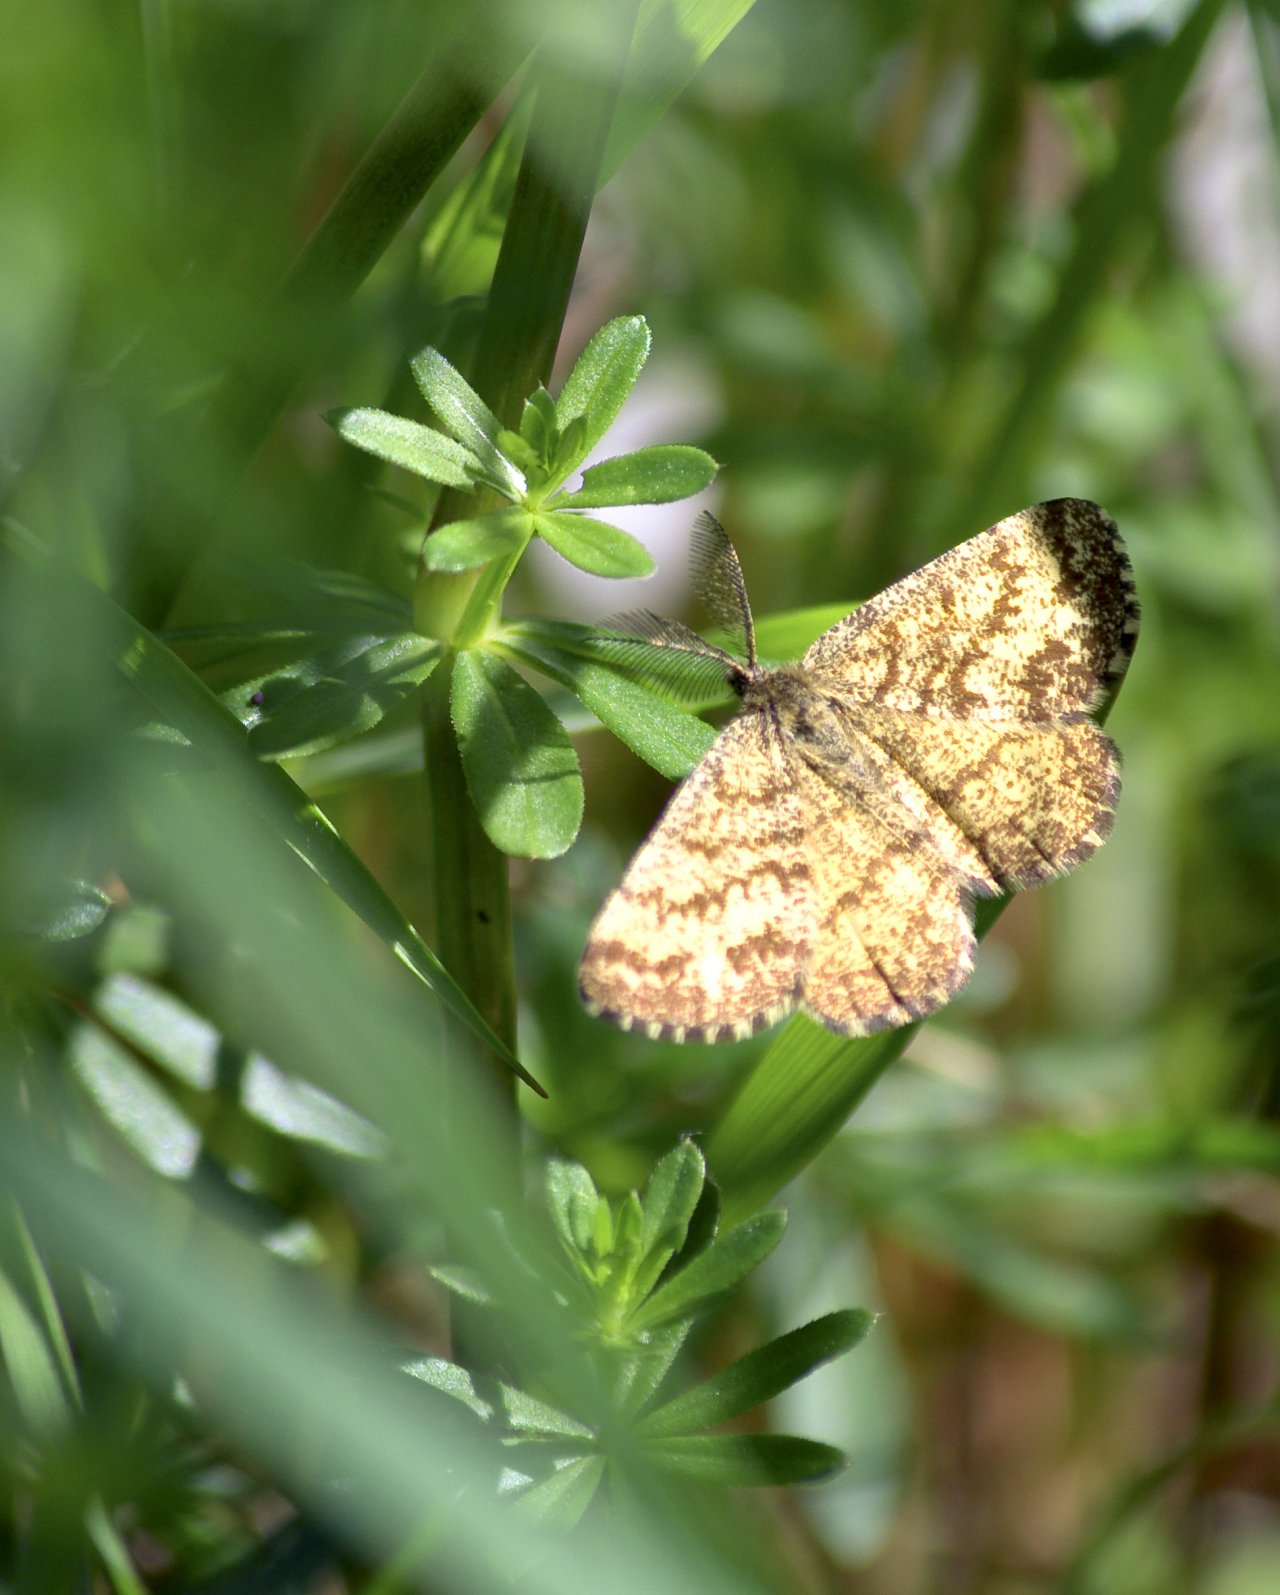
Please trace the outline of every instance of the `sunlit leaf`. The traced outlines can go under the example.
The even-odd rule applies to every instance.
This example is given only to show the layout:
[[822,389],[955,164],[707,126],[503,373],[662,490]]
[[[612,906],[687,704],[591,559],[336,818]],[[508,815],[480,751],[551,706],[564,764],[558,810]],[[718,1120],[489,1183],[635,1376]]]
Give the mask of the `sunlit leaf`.
[[431,533],[425,540],[422,557],[424,566],[435,571],[454,572],[480,567],[497,558],[518,552],[533,534],[533,521],[527,512],[515,508],[490,512],[474,518],[447,523]]
[[523,664],[533,667],[569,689],[598,719],[644,761],[671,779],[683,778],[709,748],[716,734],[713,727],[597,660],[601,651],[588,628],[564,622],[524,621],[507,626],[493,645]]
[[[574,420],[581,420],[578,460],[588,455],[612,424],[627,399],[648,356],[651,336],[643,317],[631,316],[612,320],[592,337],[567,378],[556,401],[556,420],[562,435]],[[566,470],[578,462],[565,459],[561,462]]]
[[554,857],[567,850],[577,833],[583,813],[583,789],[577,759],[567,733],[542,698],[511,667],[486,648],[460,652],[454,664],[451,691],[451,709],[469,789],[487,835],[504,852],[527,857]]
[[771,1253],[781,1239],[786,1223],[785,1213],[769,1211],[757,1214],[719,1236],[713,1244],[667,1280],[638,1308],[631,1321],[632,1330],[655,1326],[690,1312],[731,1289]]
[[730,1421],[779,1394],[824,1362],[853,1348],[863,1339],[875,1320],[873,1313],[849,1310],[829,1314],[776,1339],[738,1359],[709,1379],[645,1415],[638,1428],[647,1436],[687,1434]]
[[585,1456],[569,1460],[551,1474],[518,1497],[517,1507],[536,1521],[564,1529],[570,1528],[578,1522],[590,1504],[603,1478],[605,1466],[605,1458],[598,1456]]
[[586,508],[619,505],[666,503],[692,496],[708,487],[719,469],[713,458],[702,450],[688,445],[669,444],[650,447],[609,459],[587,468],[582,474],[582,485],[575,492],[555,497],[555,509]]
[[514,499],[526,488],[523,478],[497,447],[501,425],[490,409],[456,369],[435,348],[426,348],[413,357],[411,365],[418,386],[441,422],[476,460],[490,481]]
[[786,1434],[678,1436],[655,1441],[644,1449],[655,1461],[681,1476],[706,1484],[729,1486],[777,1486],[813,1482],[842,1469],[848,1460],[839,1448]]
[[653,558],[638,540],[620,528],[592,518],[567,512],[539,511],[534,516],[534,524],[539,535],[567,561],[593,574],[618,579],[630,579],[650,575],[656,567]]
[[437,483],[458,488],[473,486],[478,468],[478,460],[467,448],[436,431],[413,421],[378,409],[361,407],[333,412],[328,418],[343,439],[367,452]]

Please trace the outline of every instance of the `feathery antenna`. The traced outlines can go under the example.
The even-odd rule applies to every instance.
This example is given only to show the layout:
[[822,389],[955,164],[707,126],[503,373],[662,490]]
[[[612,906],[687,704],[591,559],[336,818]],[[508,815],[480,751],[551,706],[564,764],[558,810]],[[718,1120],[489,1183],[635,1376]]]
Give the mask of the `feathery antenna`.
[[753,619],[741,565],[736,551],[723,527],[713,515],[705,511],[696,519],[691,536],[690,568],[695,590],[713,620],[729,635],[735,650],[745,658],[749,674],[754,674],[757,664]]

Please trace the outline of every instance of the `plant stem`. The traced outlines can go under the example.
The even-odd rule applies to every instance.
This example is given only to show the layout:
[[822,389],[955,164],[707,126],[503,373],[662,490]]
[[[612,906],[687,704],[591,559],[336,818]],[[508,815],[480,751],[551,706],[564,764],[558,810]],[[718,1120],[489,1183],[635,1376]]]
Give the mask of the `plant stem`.
[[[498,1036],[515,1050],[515,1002],[507,858],[488,840],[468,791],[450,713],[451,659],[435,670],[423,688],[424,789],[431,874],[426,938],[440,953],[450,971]],[[474,1057],[480,1047],[460,1026],[446,1019],[450,1057],[461,1048]],[[498,1059],[491,1062],[505,1094],[513,1090],[513,1078]]]
[[[609,37],[616,53],[608,71],[596,55],[590,80],[556,64],[543,63],[529,134],[494,275],[472,375],[473,384],[505,426],[516,427],[525,395],[549,377],[593,198],[630,39],[636,0],[630,0],[612,20]],[[423,706],[427,819],[433,863],[433,934],[436,951],[499,1035],[514,1046],[515,1004],[507,859],[486,836],[467,789],[447,704],[450,671],[442,665],[427,683]],[[512,559],[505,570],[478,576],[479,597],[460,619],[459,643],[473,642],[478,608],[487,616],[500,603],[500,591],[515,565]],[[437,519],[455,514],[453,495],[445,495]],[[502,1071],[504,1089],[512,1093],[511,1077]],[[422,570],[419,583],[430,583],[431,574]]]
[[593,60],[593,75],[589,79],[571,67],[544,59],[540,65],[538,94],[476,354],[473,383],[506,427],[517,427],[523,399],[539,383],[549,378],[597,185],[637,10],[636,0],[614,5],[610,28],[599,30],[599,42],[612,51],[612,61]]

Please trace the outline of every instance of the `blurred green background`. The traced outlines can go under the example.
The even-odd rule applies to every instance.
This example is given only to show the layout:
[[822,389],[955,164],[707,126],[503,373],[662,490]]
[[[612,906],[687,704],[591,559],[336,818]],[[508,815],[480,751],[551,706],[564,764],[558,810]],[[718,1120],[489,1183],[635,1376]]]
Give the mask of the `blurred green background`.
[[[565,0],[369,0],[361,6],[73,3],[6,16],[0,63],[0,1024],[6,1193],[0,1218],[0,1588],[26,1591],[571,1589],[1263,1595],[1280,1585],[1280,1189],[1280,477],[1280,6],[1179,0],[653,3],[604,9]],[[780,1198],[791,1218],[782,1247],[695,1337],[690,1359],[707,1369],[822,1311],[863,1304],[884,1314],[866,1344],[798,1386],[759,1420],[842,1446],[849,1468],[805,1491],[673,1496],[655,1485],[545,1536],[491,1498],[490,1455],[392,1377],[396,1354],[449,1349],[449,1318],[425,1265],[456,1252],[511,1269],[484,1218],[559,1152],[621,1195],[684,1133],[706,1134],[711,1174],[727,1104],[772,1042],[684,1049],[617,1034],[580,1011],[575,971],[587,925],[670,788],[578,711],[587,820],[564,858],[511,864],[520,1057],[552,1094],[520,1093],[521,1124],[456,1070],[432,999],[347,909],[242,747],[180,731],[149,671],[157,634],[218,693],[246,679],[245,639],[326,638],[333,571],[408,598],[433,500],[424,484],[345,448],[322,415],[360,403],[420,416],[407,360],[426,344],[484,366],[520,293],[548,350],[560,331],[551,268],[529,254],[501,305],[487,298],[535,87],[568,81],[584,100],[623,77],[550,386],[609,317],[643,314],[654,354],[605,451],[665,440],[700,443],[723,467],[707,498],[737,543],[758,615],[858,600],[1007,512],[1061,494],[1103,502],[1128,541],[1144,611],[1137,657],[1109,723],[1125,759],[1116,832],[1086,869],[1012,903],[984,945],[977,972]],[[429,831],[413,702],[366,734],[287,766],[410,923],[432,924]],[[642,591],[531,558],[509,591],[509,610],[583,620],[641,603],[691,619],[683,557],[695,503],[629,512],[660,570]]]

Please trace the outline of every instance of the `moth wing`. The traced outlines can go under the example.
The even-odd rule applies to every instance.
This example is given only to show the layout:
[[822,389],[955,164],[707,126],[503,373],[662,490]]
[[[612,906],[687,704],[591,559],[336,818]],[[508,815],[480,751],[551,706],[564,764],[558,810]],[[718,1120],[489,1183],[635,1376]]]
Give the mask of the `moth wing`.
[[710,1041],[746,1035],[776,1021],[794,1006],[813,931],[804,820],[796,796],[797,768],[765,713],[745,713],[728,725],[677,792],[595,920],[589,934],[580,972],[581,993],[589,1010],[623,1027],[641,1029],[654,1038]]
[[[945,1004],[966,982],[974,967],[975,945],[970,894],[965,879],[893,792],[876,781],[843,782],[829,772],[808,769],[804,802],[810,817],[810,854],[815,931],[803,979],[802,1006],[830,1029],[846,1035],[864,1035],[924,1018]],[[868,750],[864,766],[876,762]]]
[[1001,521],[884,590],[816,640],[803,660],[810,672],[886,708],[956,719],[1056,720],[1086,714],[1123,675],[1136,640],[1139,610],[1128,558],[1113,521],[1097,504],[1062,498],[1033,506]]
[[1119,760],[1111,739],[1088,719],[1043,724],[968,720],[958,723],[878,708],[857,711],[859,729],[890,758],[903,783],[926,797],[938,812],[938,835],[944,824],[963,838],[990,878],[990,888],[1007,890],[1034,885],[1072,868],[1096,851],[1111,829],[1119,790]]

